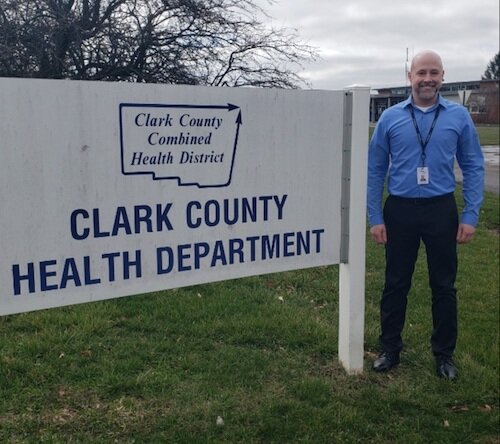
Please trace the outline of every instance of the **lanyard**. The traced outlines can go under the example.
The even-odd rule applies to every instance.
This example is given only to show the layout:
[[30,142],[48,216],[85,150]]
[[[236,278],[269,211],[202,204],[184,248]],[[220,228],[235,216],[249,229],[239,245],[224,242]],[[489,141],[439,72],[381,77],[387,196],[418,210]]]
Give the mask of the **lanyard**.
[[429,132],[424,143],[421,132],[418,126],[414,112],[413,107],[410,107],[410,111],[412,119],[417,135],[422,151],[421,157],[422,159],[422,166],[426,165],[425,164],[425,160],[426,156],[425,151],[427,146],[429,142],[435,126],[440,112],[440,108],[439,105],[436,109],[433,121],[430,128]]

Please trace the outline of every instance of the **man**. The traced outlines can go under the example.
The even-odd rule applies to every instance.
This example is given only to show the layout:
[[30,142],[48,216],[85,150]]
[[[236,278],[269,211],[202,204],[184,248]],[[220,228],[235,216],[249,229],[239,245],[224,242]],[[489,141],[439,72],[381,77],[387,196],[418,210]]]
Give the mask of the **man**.
[[[438,376],[449,379],[457,378],[457,369],[452,359],[457,337],[457,306],[455,284],[457,269],[457,243],[468,243],[474,235],[483,194],[484,162],[476,131],[468,112],[464,107],[441,98],[439,92],[445,74],[440,56],[432,51],[423,51],[413,58],[408,76],[411,86],[411,94],[408,99],[384,111],[375,129],[369,148],[368,185],[368,213],[371,235],[377,244],[385,245],[386,263],[385,284],[380,304],[381,330],[380,338],[381,352],[372,365],[376,372],[388,371],[399,363],[403,344],[401,336],[404,324],[408,294],[421,240],[425,245],[432,298],[433,328],[431,338],[431,348],[435,357]],[[455,186],[454,165],[455,157],[463,173],[464,209],[459,221],[454,195]],[[382,197],[386,175],[389,196],[382,209]]]

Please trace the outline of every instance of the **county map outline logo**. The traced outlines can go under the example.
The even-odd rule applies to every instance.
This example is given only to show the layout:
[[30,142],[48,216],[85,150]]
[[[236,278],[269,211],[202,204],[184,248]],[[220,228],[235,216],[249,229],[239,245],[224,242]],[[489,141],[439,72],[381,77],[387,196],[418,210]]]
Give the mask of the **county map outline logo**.
[[179,186],[196,186],[200,188],[217,187],[227,187],[231,182],[240,131],[243,121],[240,107],[230,103],[222,105],[164,104],[120,103],[119,108],[120,142],[122,174],[127,175],[152,175],[154,180],[176,179]]

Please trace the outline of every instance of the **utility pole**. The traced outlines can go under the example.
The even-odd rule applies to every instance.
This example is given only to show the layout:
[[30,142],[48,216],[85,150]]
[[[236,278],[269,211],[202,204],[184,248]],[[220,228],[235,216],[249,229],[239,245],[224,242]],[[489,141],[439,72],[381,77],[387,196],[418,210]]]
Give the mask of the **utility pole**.
[[409,54],[408,47],[406,47],[406,52],[405,67],[405,71],[404,75],[405,81],[405,92],[407,96],[408,94],[408,70]]

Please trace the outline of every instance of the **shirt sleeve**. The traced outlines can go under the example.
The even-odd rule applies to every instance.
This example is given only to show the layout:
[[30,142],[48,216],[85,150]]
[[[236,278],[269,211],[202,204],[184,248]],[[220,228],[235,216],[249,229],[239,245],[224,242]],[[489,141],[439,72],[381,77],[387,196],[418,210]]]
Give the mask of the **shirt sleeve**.
[[462,171],[463,179],[463,191],[464,207],[461,218],[461,222],[470,225],[476,226],[478,222],[480,208],[483,200],[484,184],[484,159],[476,130],[474,125],[468,113],[465,117],[465,122],[460,136],[456,155],[457,161]]
[[384,116],[382,115],[376,127],[370,142],[368,156],[367,204],[368,220],[370,226],[384,223],[383,215],[382,202],[384,186],[389,164],[389,156],[390,150]]

